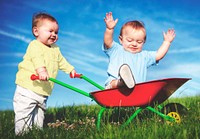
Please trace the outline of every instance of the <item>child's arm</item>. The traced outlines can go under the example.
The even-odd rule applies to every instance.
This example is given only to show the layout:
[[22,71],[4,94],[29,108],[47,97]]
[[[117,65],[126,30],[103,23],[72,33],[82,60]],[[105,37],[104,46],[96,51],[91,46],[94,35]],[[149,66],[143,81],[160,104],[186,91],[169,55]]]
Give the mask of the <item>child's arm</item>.
[[106,48],[110,48],[112,46],[113,38],[114,28],[116,25],[118,21],[118,19],[114,20],[112,14],[112,12],[108,12],[110,13],[106,13],[106,18],[105,16],[104,20],[106,24],[106,29],[104,35],[104,45]]
[[163,32],[164,40],[162,44],[158,50],[156,56],[156,61],[158,61],[162,59],[166,54],[167,53],[171,43],[174,39],[175,37],[175,30],[174,29],[170,29],[166,32],[167,33]]

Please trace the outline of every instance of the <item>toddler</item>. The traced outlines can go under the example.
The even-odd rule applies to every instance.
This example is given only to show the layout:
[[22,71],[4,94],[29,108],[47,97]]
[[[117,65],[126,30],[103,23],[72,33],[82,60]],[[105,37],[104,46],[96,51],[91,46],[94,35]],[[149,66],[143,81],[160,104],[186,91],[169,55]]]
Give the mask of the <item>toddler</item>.
[[163,33],[164,40],[162,44],[157,51],[150,51],[142,50],[143,46],[146,41],[146,31],[143,23],[139,21],[129,21],[123,25],[120,32],[119,39],[120,44],[114,41],[113,38],[114,29],[119,19],[114,20],[111,12],[107,13],[104,20],[106,25],[106,29],[104,35],[104,39],[103,50],[109,58],[109,63],[107,72],[108,74],[108,78],[106,82],[106,89],[114,88],[126,85],[129,88],[133,88],[136,83],[144,82],[146,79],[147,70],[150,66],[154,65],[166,55],[171,44],[175,37],[175,32],[173,29],[169,29],[166,33]]
[[[59,69],[69,74],[72,74],[72,78],[76,72],[73,66],[68,63],[61,53],[59,47],[55,44],[58,39],[58,33],[59,27],[58,23],[56,19],[50,15],[46,13],[39,13],[34,15],[32,21],[32,32],[35,37],[35,40],[31,41],[27,49],[22,62],[18,66],[18,71],[16,75],[16,88],[14,96],[14,101],[13,101],[15,116],[15,134],[20,135],[32,128],[34,126],[39,128],[43,128],[44,114],[46,107],[46,103],[48,98],[51,94],[54,84],[53,82],[49,82],[47,81],[49,77],[56,78]],[[38,75],[40,80],[31,81],[30,76],[34,74]]]

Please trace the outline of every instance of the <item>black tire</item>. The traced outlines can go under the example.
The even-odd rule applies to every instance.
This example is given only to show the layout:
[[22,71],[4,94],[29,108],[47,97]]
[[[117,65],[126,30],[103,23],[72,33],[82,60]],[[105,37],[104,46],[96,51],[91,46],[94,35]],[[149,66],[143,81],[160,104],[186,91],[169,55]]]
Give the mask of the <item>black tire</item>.
[[169,103],[163,107],[161,111],[163,112],[161,113],[168,114],[170,112],[176,112],[180,114],[181,115],[186,115],[188,110],[187,109],[186,107],[179,103]]
[[169,115],[176,119],[177,118],[176,122],[178,121],[180,122],[181,120],[181,123],[186,116],[187,112],[188,111],[186,107],[181,104],[177,103],[169,103],[163,107],[161,111],[163,113],[166,115]]

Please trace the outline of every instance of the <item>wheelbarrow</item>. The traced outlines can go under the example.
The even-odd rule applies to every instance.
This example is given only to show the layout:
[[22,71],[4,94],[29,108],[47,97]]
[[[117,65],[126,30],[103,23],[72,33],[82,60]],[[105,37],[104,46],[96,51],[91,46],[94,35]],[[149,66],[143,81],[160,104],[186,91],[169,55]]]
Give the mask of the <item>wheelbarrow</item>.
[[[122,107],[137,107],[137,108],[132,114],[122,125],[122,127],[126,126],[131,123],[132,120],[140,113],[144,110],[144,109],[152,112],[156,114],[165,120],[169,121],[171,123],[175,122],[180,124],[181,120],[180,111],[179,109],[184,109],[186,108],[182,105],[178,103],[170,103],[164,106],[161,105],[164,101],[168,99],[176,90],[189,80],[191,79],[189,78],[169,78],[157,80],[150,81],[136,84],[134,88],[132,89],[125,87],[110,89],[106,89],[92,80],[82,74],[76,74],[75,77],[76,78],[84,79],[86,81],[98,88],[100,91],[91,92],[89,93],[70,85],[60,81],[53,78],[49,78],[49,80],[62,86],[79,93],[94,100],[97,104],[101,106],[101,108],[98,114],[97,121],[97,129],[100,129],[100,125],[102,117],[104,111],[111,108]],[[35,80],[39,79],[38,76],[34,75],[31,76],[31,80]]]

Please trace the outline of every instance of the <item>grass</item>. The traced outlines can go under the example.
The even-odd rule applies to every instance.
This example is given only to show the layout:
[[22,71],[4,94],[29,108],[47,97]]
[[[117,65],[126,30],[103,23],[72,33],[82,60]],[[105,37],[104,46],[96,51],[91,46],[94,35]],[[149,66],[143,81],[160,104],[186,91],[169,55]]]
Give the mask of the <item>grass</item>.
[[[147,113],[144,111],[135,118],[129,125],[124,128],[120,127],[121,123],[130,116],[130,112],[132,112],[135,108],[120,108],[119,110],[120,114],[118,113],[118,109],[110,109],[104,113],[103,117],[103,121],[101,123],[101,129],[99,130],[96,129],[96,121],[98,113],[101,107],[97,105],[92,105],[88,106],[84,105],[78,106],[70,106],[58,108],[48,108],[46,114],[45,122],[43,130],[39,130],[35,128],[28,133],[23,135],[19,137],[14,134],[14,111],[0,111],[0,139],[37,139],[85,139],[83,138],[92,139],[123,139],[127,138],[148,139],[186,139],[190,138],[195,139],[200,139],[200,124],[199,126],[200,118],[200,96],[198,97],[177,98],[167,100],[164,104],[172,102],[180,103],[187,107],[188,110],[185,117],[182,117],[182,122],[178,124],[169,125],[158,116],[151,113]],[[125,110],[126,114],[124,112]]]

